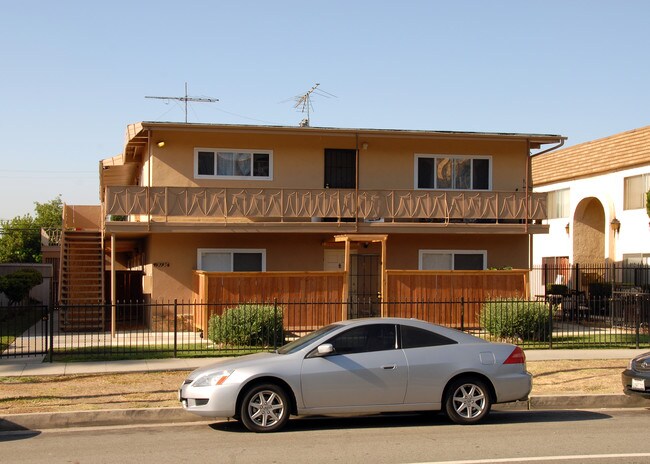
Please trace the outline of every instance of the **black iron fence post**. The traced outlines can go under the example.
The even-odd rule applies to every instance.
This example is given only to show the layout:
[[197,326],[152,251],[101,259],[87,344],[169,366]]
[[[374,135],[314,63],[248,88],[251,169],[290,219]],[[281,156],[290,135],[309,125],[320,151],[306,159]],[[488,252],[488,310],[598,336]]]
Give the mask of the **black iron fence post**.
[[462,297],[460,298],[461,310],[461,331],[464,331],[464,327],[465,311],[464,297]]
[[548,336],[549,342],[549,349],[553,349],[553,319],[554,305],[550,303],[546,303],[548,304],[549,312],[549,319],[548,328],[549,332]]
[[174,342],[173,357],[176,358],[177,356],[177,345],[178,323],[178,308],[177,299],[175,299],[174,302]]
[[635,303],[634,314],[636,334],[636,348],[638,351],[641,337],[641,296],[637,293],[635,296]]
[[51,363],[53,362],[54,352],[54,305],[50,304],[48,310],[48,328],[47,332],[49,337],[48,343],[49,361]]
[[278,349],[277,342],[277,298],[274,298],[274,310],[273,331],[273,345],[274,349]]

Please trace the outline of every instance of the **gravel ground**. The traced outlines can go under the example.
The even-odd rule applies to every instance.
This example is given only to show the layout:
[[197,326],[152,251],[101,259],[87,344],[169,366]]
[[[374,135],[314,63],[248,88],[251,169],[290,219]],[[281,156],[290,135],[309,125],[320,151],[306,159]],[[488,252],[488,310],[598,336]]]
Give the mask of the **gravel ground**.
[[[0,415],[22,413],[106,409],[168,407],[178,407],[177,390],[189,371],[163,372],[51,376],[27,377],[0,377]],[[532,395],[575,394],[622,394],[620,374],[627,364],[627,360],[590,360],[586,361],[536,361],[527,363],[528,369],[534,376]]]

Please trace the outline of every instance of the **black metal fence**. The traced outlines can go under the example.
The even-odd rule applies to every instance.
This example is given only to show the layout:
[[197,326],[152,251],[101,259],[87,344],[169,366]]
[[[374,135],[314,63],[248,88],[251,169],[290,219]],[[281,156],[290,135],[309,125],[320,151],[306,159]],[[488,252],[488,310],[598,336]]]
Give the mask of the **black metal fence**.
[[[272,301],[236,305],[204,304],[181,302],[149,303],[130,302],[126,303],[82,306],[0,308],[0,323],[1,357],[16,357],[30,355],[49,355],[49,360],[100,359],[124,359],[149,357],[212,356],[229,356],[274,349],[289,341],[335,321],[358,316],[359,301],[349,305],[341,302],[323,303]],[[599,295],[568,292],[564,294],[547,293],[535,299],[517,299],[478,301],[461,299],[450,301],[369,302],[380,315],[421,319],[455,328],[492,341],[503,341],[517,344],[525,348],[631,348],[650,347],[650,294],[630,291],[624,294]]]

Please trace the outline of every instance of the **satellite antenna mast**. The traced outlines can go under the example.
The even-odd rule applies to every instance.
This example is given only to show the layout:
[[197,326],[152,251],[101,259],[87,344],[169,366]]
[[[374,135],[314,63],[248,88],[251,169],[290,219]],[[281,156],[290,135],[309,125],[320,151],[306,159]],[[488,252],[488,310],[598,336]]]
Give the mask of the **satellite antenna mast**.
[[311,100],[312,98],[312,94],[327,97],[327,98],[336,96],[329,93],[322,90],[323,89],[318,89],[320,83],[316,83],[314,86],[305,93],[294,98],[295,103],[294,108],[299,109],[303,113],[307,113],[307,117],[300,122],[300,127],[309,127],[310,123],[310,112],[313,108]]
[[155,96],[145,96],[145,98],[154,99],[171,100],[184,102],[185,119],[185,123],[189,122],[188,121],[188,102],[200,102],[209,103],[218,102],[219,100],[215,98],[210,98],[188,97],[188,86],[186,81],[185,86],[185,97],[177,97]]

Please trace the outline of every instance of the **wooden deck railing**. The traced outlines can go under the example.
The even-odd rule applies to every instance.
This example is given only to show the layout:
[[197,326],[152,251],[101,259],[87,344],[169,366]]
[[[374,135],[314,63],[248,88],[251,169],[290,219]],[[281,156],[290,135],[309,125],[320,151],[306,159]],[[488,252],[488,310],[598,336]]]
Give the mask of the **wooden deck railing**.
[[431,220],[448,221],[452,220],[525,221],[547,219],[546,193],[534,193],[493,191],[436,191],[414,190],[368,190],[328,189],[243,189],[188,187],[164,187],[110,186],[106,189],[105,206],[107,215],[124,216],[148,215],[160,217],[207,218],[219,219],[240,218],[271,220],[325,218],[357,218],[367,220],[382,218],[386,220]]

